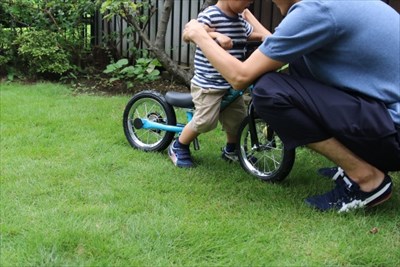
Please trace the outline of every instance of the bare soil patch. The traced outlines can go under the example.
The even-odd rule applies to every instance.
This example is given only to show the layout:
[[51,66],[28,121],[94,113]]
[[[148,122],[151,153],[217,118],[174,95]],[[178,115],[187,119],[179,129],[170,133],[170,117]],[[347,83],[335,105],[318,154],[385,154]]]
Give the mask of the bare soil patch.
[[170,91],[186,92],[190,92],[190,88],[181,82],[162,77],[155,81],[139,83],[139,82],[134,83],[132,87],[128,87],[126,82],[122,81],[115,81],[111,83],[109,82],[108,78],[101,77],[99,78],[91,78],[87,79],[81,78],[81,79],[69,82],[74,89],[75,93],[96,93],[110,95],[132,95],[138,92],[145,90],[156,90],[163,93]]

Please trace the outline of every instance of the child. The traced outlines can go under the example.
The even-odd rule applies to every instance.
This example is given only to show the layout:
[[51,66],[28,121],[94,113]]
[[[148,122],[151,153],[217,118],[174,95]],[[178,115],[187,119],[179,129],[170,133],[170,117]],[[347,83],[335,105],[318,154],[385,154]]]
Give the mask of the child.
[[[189,168],[194,166],[190,153],[189,145],[200,133],[204,133],[216,129],[219,119],[226,133],[227,143],[222,152],[222,158],[229,161],[238,161],[235,150],[237,141],[237,134],[238,128],[241,122],[246,116],[246,109],[244,104],[243,97],[239,97],[236,101],[230,104],[224,111],[220,113],[220,104],[223,97],[231,86],[215,69],[207,59],[198,47],[195,52],[194,65],[195,69],[194,76],[191,81],[191,92],[195,108],[194,118],[186,125],[178,139],[171,144],[168,150],[169,155],[174,164],[179,167]],[[266,32],[255,32],[253,26],[242,17],[242,12],[246,11],[246,18],[254,18],[247,8],[252,2],[252,0],[220,0],[214,5],[210,6],[198,15],[198,21],[209,27],[209,35],[225,49],[230,49],[229,53],[241,60],[243,55],[243,48],[236,48],[232,49],[232,41],[261,40],[266,36]]]

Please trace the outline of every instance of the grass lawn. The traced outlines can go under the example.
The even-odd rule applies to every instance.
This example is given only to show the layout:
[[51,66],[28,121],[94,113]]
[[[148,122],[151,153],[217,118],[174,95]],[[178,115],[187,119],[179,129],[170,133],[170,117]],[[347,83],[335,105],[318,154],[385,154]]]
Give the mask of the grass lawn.
[[306,149],[298,149],[294,168],[287,179],[277,184],[264,183],[245,173],[238,164],[228,164],[220,158],[220,150],[224,142],[224,133],[219,129],[200,137],[201,150],[192,152],[199,167],[191,170],[179,169],[173,166],[166,153],[146,153],[132,149],[124,138],[122,127],[122,112],[130,96],[75,95],[64,85],[44,83],[34,85],[0,84],[1,186],[1,198],[0,239],[1,243],[0,266],[9,266],[330,266],[335,265],[400,266],[400,173],[393,173],[395,187],[392,198],[378,207],[345,214],[321,213],[308,208],[303,201],[305,197],[331,189],[334,183],[317,175],[315,169],[332,164]]

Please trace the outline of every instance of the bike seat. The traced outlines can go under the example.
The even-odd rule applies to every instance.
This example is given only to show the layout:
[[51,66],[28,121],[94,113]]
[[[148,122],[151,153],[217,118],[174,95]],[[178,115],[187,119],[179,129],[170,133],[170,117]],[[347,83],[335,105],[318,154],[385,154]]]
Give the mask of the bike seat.
[[165,94],[165,98],[167,102],[173,106],[184,108],[194,108],[194,105],[192,101],[192,97],[190,93],[189,92],[187,93],[176,92],[170,91]]

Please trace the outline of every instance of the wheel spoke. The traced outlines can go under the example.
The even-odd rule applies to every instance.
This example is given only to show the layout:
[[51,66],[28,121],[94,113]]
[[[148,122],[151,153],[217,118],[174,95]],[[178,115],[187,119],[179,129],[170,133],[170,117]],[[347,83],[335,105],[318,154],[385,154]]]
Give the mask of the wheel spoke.
[[[255,119],[255,127],[258,140],[258,145],[252,144],[250,132],[247,119],[241,126],[239,143],[240,147],[239,154],[239,159],[242,167],[248,172],[264,180],[272,181],[273,180],[280,180],[284,178],[281,174],[287,175],[286,169],[291,168],[294,158],[294,153],[293,156],[293,160],[290,160],[285,163],[285,151],[282,143],[279,137],[260,119]],[[284,174],[282,170],[282,169],[284,169]]]
[[169,124],[170,120],[173,125],[175,122],[175,115],[172,109],[166,104],[164,96],[154,91],[144,91],[135,95],[128,104],[124,113],[124,129],[126,137],[132,146],[141,149],[148,151],[160,151],[166,148],[173,139],[174,133],[164,131],[157,129],[146,129],[142,128],[138,129],[134,127],[134,121],[137,119],[143,119],[158,123]]

